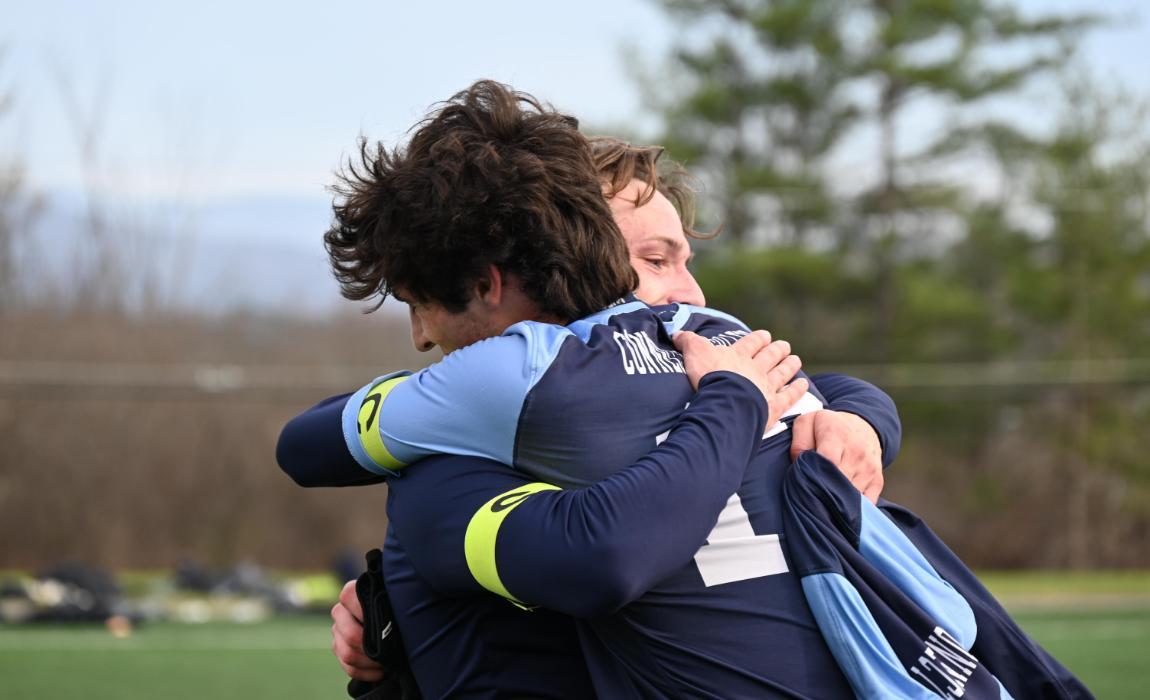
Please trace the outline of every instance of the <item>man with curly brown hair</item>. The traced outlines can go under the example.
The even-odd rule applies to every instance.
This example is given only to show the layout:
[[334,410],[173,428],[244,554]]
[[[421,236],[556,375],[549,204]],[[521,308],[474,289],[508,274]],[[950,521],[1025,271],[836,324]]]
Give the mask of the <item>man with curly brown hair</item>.
[[[388,588],[424,694],[436,696],[482,686],[564,697],[563,679],[523,689],[533,663],[517,667],[492,635],[501,628],[523,632],[526,618],[484,590],[526,607],[537,604],[588,619],[575,627],[597,692],[606,697],[682,694],[692,687],[730,697],[784,691],[827,697],[849,691],[815,626],[779,546],[778,471],[789,462],[789,423],[774,420],[786,399],[806,388],[804,380],[771,389],[767,438],[754,448],[750,471],[709,458],[671,478],[664,461],[709,441],[677,443],[648,469],[626,468],[668,437],[687,401],[717,411],[707,435],[740,418],[747,402],[714,405],[691,397],[683,360],[670,341],[670,333],[694,330],[716,345],[741,344],[749,331],[727,315],[688,305],[650,308],[628,294],[637,285],[587,146],[572,121],[500,86],[483,82],[456,96],[421,126],[405,149],[361,149],[361,162],[347,176],[327,244],[348,297],[396,294],[411,304],[413,342],[423,350],[438,345],[450,354],[419,374],[387,376],[306,412],[285,428],[278,455],[286,471],[306,485],[362,483],[389,474]],[[873,396],[853,404],[870,410],[891,458],[897,441],[897,420],[887,398]],[[552,631],[512,648],[540,665],[539,653],[564,635],[562,624],[548,617]],[[792,413],[814,412],[831,399],[812,387]],[[318,430],[334,413],[343,443],[316,439],[339,430]],[[556,143],[574,147],[560,155]]]

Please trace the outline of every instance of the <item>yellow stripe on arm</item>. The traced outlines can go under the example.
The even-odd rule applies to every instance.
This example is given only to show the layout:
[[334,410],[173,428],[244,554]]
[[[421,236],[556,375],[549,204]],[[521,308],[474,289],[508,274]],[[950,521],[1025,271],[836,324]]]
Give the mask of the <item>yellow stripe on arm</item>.
[[516,599],[504,586],[498,574],[496,555],[496,545],[499,529],[507,515],[533,494],[549,490],[561,490],[557,486],[540,482],[533,482],[502,493],[486,503],[475,513],[467,527],[464,546],[467,565],[473,577],[485,589],[501,596],[520,607],[529,609],[525,603]]
[[361,444],[368,455],[376,464],[384,468],[395,470],[401,469],[407,465],[393,456],[384,444],[380,433],[379,418],[383,403],[391,391],[400,383],[408,379],[410,375],[405,375],[386,380],[375,386],[368,392],[360,406],[358,414],[358,433]]

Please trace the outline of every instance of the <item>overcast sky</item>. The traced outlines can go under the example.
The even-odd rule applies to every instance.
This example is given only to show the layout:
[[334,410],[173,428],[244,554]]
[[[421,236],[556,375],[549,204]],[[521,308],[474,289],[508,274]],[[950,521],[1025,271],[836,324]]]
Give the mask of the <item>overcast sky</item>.
[[155,173],[172,168],[202,170],[197,185],[216,193],[316,193],[329,181],[331,170],[361,132],[383,139],[399,136],[433,104],[481,77],[495,78],[539,95],[589,120],[626,120],[638,112],[638,100],[621,66],[619,47],[625,41],[658,49],[666,45],[673,31],[654,6],[644,2],[370,2],[81,2],[0,0],[8,5],[0,37],[9,49],[0,77],[18,97],[18,118],[3,125],[7,140],[14,132],[37,184],[50,189],[74,187],[79,180],[77,149],[60,86],[66,80],[87,114],[100,113],[92,102],[103,93],[107,100],[104,144],[108,161],[121,169],[123,186],[140,190],[170,186]]
[[[0,122],[0,164],[15,155],[25,163],[31,190],[46,194],[49,206],[37,229],[54,248],[69,245],[68,233],[81,226],[83,170],[77,136],[86,129],[94,133],[101,191],[120,196],[129,220],[147,219],[155,235],[179,235],[182,243],[157,249],[194,260],[184,298],[197,307],[323,308],[338,302],[319,238],[329,219],[331,175],[360,133],[394,143],[432,105],[484,76],[532,93],[598,127],[643,124],[653,133],[655,122],[644,111],[621,47],[628,44],[639,62],[653,67],[681,32],[651,0],[584,0],[578,3],[524,2],[355,2],[103,0],[0,0],[0,93],[15,97],[14,107]],[[1140,15],[1150,15],[1147,0],[1022,0],[1026,9],[1086,11],[1101,7],[1122,20],[1092,36],[1083,47],[1090,65],[1143,95],[1150,95],[1150,29]],[[864,172],[876,162],[865,134],[837,165],[844,172]],[[905,116],[914,125],[932,121],[916,113]],[[56,274],[66,285],[66,261]]]
[[[0,123],[0,142],[23,153],[35,185],[50,191],[75,189],[81,179],[75,125],[67,113],[107,117],[100,130],[103,166],[114,170],[117,186],[134,193],[194,190],[209,197],[260,194],[321,194],[333,168],[360,132],[385,140],[399,136],[432,105],[480,77],[492,77],[538,95],[596,124],[632,123],[642,111],[619,48],[627,42],[652,61],[665,54],[679,29],[649,0],[587,0],[577,3],[519,2],[268,2],[77,0],[2,1],[4,19],[0,34],[7,55],[0,67],[0,86],[17,96],[15,116]],[[1150,29],[1139,17],[1142,0],[1026,0],[1024,7],[1079,10],[1102,8],[1125,19],[1118,26],[1096,34],[1085,47],[1092,64],[1150,95]],[[66,108],[65,93],[79,106]]]

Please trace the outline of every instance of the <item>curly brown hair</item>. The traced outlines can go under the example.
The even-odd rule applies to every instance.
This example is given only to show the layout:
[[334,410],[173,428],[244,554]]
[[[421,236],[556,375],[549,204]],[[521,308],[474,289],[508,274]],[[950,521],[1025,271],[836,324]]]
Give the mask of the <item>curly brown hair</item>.
[[693,228],[696,209],[694,179],[679,163],[662,157],[666,150],[660,146],[636,146],[612,137],[599,136],[590,138],[593,159],[603,186],[604,195],[608,200],[622,192],[633,180],[638,179],[647,186],[636,196],[635,206],[640,207],[649,202],[656,192],[662,193],[673,205],[680,215],[684,233],[687,237],[697,239],[709,239],[717,236],[721,228],[708,232],[701,232]]
[[587,139],[578,130],[578,121],[504,85],[484,79],[450,98],[419,123],[406,147],[387,148],[361,139],[357,163],[350,159],[335,188],[334,223],[323,239],[343,296],[356,301],[400,293],[416,301],[437,303],[455,314],[465,309],[491,265],[518,278],[525,295],[547,316],[568,322],[602,309],[634,289],[639,281],[628,260],[627,248],[603,195]]

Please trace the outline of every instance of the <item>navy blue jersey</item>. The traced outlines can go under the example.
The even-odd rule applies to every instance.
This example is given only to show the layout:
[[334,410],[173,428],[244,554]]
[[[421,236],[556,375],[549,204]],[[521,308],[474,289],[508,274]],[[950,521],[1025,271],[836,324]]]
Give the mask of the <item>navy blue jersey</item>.
[[[534,605],[576,616],[587,664],[598,695],[607,698],[675,698],[846,697],[850,692],[806,605],[797,578],[791,575],[780,545],[780,479],[787,464],[788,432],[761,440],[765,403],[752,384],[741,377],[721,373],[708,377],[666,442],[636,463],[585,489],[561,490],[498,463],[463,458],[433,458],[390,482],[389,507],[391,526],[413,569],[447,602],[487,590],[509,599],[506,614],[512,619],[535,615]],[[758,423],[748,408],[758,403]],[[406,640],[409,633],[401,619],[400,628]]]
[[[518,323],[503,336],[460,350],[424,372],[375,381],[342,403],[343,450],[333,428],[341,401],[323,403],[289,423],[278,446],[281,464],[298,482],[311,485],[363,482],[364,468],[380,474],[430,454],[449,452],[492,458],[517,469],[465,460],[431,460],[391,481],[388,513],[412,569],[443,597],[466,596],[485,589],[524,606],[540,605],[589,619],[578,624],[597,690],[606,697],[759,697],[777,695],[836,698],[849,691],[806,607],[781,547],[780,482],[789,447],[788,421],[770,426],[755,443],[752,466],[731,482],[686,480],[672,472],[625,469],[665,439],[693,395],[669,338],[676,329],[694,330],[718,343],[732,343],[747,330],[725,314],[689,307],[650,309],[633,301],[568,327]],[[817,381],[794,415],[839,400],[877,428],[888,464],[898,446],[898,421],[892,402],[875,388],[843,376]],[[719,425],[736,425],[748,402],[744,396],[717,419]],[[685,439],[689,449],[706,449],[713,429]],[[580,486],[606,479],[601,487],[559,492],[552,484]],[[694,464],[718,464],[716,455]],[[507,616],[522,614],[504,602]]]
[[788,548],[808,600],[830,646],[859,698],[967,698],[973,700],[1016,698],[1090,699],[1091,693],[1073,675],[1033,641],[1015,623],[977,579],[919,518],[905,508],[882,500],[877,508],[859,494],[831,463],[813,452],[804,453],[789,471],[784,484],[785,510],[789,533]]
[[[388,500],[390,524],[384,571],[397,622],[423,694],[432,698],[502,687],[509,697],[587,697],[587,668],[575,644],[575,624],[570,617],[489,595],[491,588],[512,599],[504,584],[556,611],[591,617],[605,615],[632,600],[682,564],[700,546],[728,495],[739,483],[766,419],[766,403],[751,384],[739,376],[718,373],[706,377],[697,397],[667,441],[633,465],[586,489],[560,490],[495,462],[471,457],[433,456],[391,484]],[[590,666],[600,697],[620,697],[614,660],[599,659]],[[679,516],[669,522],[664,514],[677,507]],[[514,657],[524,645],[531,648],[520,660]],[[584,645],[594,640],[583,628]]]
[[[342,402],[344,449],[333,449],[334,435],[314,439],[315,414],[338,408],[339,401],[320,405],[289,423],[282,434],[277,456],[285,470],[303,485],[343,485],[365,483],[367,473],[386,476],[430,454],[461,454],[493,459],[560,486],[585,486],[607,476],[651,450],[674,423],[693,393],[669,336],[679,330],[695,331],[717,343],[730,344],[749,332],[740,321],[718,311],[683,305],[651,308],[633,299],[567,326],[526,321],[509,327],[503,334],[453,352],[439,362],[415,374],[403,372],[378,378]],[[837,377],[827,379],[839,393],[836,409],[857,413],[874,427],[883,447],[883,464],[889,464],[898,450],[900,429],[893,403],[880,391],[864,382]],[[826,401],[821,378],[784,418],[824,408]],[[787,430],[787,421],[768,427],[767,436]]]

